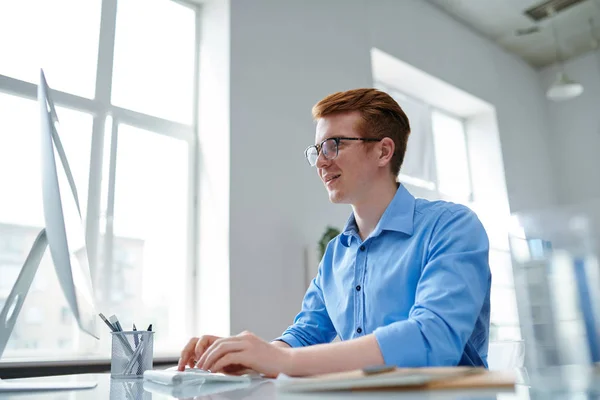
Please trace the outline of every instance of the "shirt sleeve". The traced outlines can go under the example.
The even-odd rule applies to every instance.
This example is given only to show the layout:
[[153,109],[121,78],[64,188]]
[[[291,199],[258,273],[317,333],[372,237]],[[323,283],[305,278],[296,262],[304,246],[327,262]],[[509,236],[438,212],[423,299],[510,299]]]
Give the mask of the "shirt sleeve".
[[286,343],[292,347],[298,347],[331,342],[337,334],[328,314],[325,304],[321,287],[322,273],[322,265],[321,265],[316,276],[312,281],[304,297],[300,313],[296,316],[293,325],[287,328],[283,335],[273,340],[280,340]]
[[489,243],[487,235],[477,216],[468,208],[462,207],[455,211],[445,211],[438,221],[429,244],[427,261],[422,270],[416,291],[415,303],[409,313],[408,319],[395,322],[375,330],[374,333],[386,364],[399,365],[406,367],[439,366],[456,366],[460,360],[466,344],[473,331],[475,324],[490,290],[491,276],[488,259]]

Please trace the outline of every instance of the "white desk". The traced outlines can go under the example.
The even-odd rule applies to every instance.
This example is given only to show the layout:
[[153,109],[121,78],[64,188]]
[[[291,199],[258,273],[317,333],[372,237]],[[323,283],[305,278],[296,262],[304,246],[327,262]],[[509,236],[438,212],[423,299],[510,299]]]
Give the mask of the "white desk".
[[131,381],[115,380],[111,379],[109,374],[88,374],[35,378],[28,378],[38,381],[66,381],[86,381],[93,380],[98,382],[98,387],[88,390],[53,392],[40,392],[29,394],[0,394],[0,399],[27,400],[31,399],[48,400],[109,400],[162,400],[180,398],[199,400],[277,400],[338,399],[346,398],[375,399],[460,400],[529,400],[528,389],[524,386],[517,386],[516,391],[478,390],[433,391],[427,392],[372,392],[295,394],[278,392],[271,381],[255,382],[248,387],[225,392],[201,395],[201,394],[187,392],[178,397],[146,391],[142,380]]

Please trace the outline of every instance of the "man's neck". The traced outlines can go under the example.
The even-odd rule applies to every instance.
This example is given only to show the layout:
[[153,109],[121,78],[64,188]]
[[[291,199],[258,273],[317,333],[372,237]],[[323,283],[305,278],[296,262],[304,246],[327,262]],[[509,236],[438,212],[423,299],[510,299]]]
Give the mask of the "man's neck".
[[352,206],[356,223],[358,228],[361,239],[364,240],[371,234],[379,222],[383,214],[395,195],[399,185],[395,182],[390,181],[379,186],[375,186],[365,197],[365,201]]

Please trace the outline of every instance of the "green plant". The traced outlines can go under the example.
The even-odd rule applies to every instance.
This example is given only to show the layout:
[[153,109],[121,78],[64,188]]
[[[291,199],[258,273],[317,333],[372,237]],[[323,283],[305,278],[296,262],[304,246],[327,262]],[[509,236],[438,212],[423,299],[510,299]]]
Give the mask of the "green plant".
[[326,229],[319,242],[319,257],[318,261],[321,262],[320,261],[323,257],[328,243],[334,238],[340,234],[340,232],[337,228],[330,226],[329,225]]

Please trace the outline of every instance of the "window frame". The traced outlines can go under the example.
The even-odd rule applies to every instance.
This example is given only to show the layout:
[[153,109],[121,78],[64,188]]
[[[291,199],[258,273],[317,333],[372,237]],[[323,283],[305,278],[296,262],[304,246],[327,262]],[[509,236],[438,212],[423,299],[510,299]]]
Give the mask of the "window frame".
[[470,157],[470,149],[468,143],[468,134],[466,128],[467,123],[466,118],[458,116],[436,107],[430,107],[431,133],[433,141],[434,153],[435,155],[435,133],[433,127],[433,114],[438,113],[452,119],[459,121],[462,127],[462,131],[464,140],[467,168],[467,175],[469,190],[469,194],[463,198],[458,198],[450,194],[445,193],[439,189],[439,182],[437,174],[437,158],[435,159],[436,163],[436,189],[441,196],[451,199],[472,203],[474,200],[474,195],[472,173]]
[[[398,177],[401,182],[409,186],[419,197],[427,197],[446,200],[472,203],[474,200],[474,194],[471,165],[469,153],[468,136],[466,128],[466,119],[438,107],[434,106],[406,93],[399,89],[391,86],[382,82],[375,82],[375,87],[385,91],[393,98],[403,98],[409,101],[422,106],[426,109],[429,116],[426,134],[430,136],[435,167],[432,176],[434,182],[429,182],[418,178],[403,174],[401,171]],[[435,141],[433,127],[433,113],[439,113],[451,118],[461,121],[467,159],[468,178],[469,186],[469,195],[464,198],[458,198],[439,190],[439,178],[437,173],[438,163],[435,150]],[[433,187],[429,184],[432,183]]]
[[[186,331],[191,332],[197,325],[197,301],[194,289],[197,285],[199,256],[197,243],[199,238],[199,198],[200,184],[199,180],[200,148],[198,133],[199,125],[199,72],[201,25],[201,5],[191,0],[168,0],[191,9],[195,15],[193,98],[192,104],[193,116],[191,126],[178,122],[116,106],[111,104],[112,82],[117,12],[118,0],[101,0],[100,25],[94,99],[90,99],[69,93],[51,89],[51,94],[56,105],[87,113],[93,116],[91,148],[88,182],[88,196],[87,213],[84,217],[87,249],[90,260],[90,271],[95,285],[98,272],[106,266],[99,266],[99,247],[104,246],[108,259],[103,260],[107,266],[112,262],[113,242],[112,218],[114,210],[116,170],[116,154],[118,138],[118,125],[124,124],[185,141],[188,145],[188,184],[187,207],[188,221],[186,230],[187,236],[186,272],[187,282],[185,303],[192,306],[186,308]],[[32,100],[37,101],[37,84],[21,80],[0,74],[0,92]],[[102,184],[103,172],[108,172],[108,190],[107,215],[101,215],[103,189]],[[104,151],[109,151],[109,169],[104,166]],[[112,135],[110,148],[104,148],[106,135]],[[178,354],[164,354],[169,359],[177,360]],[[105,122],[111,119],[113,125],[106,130]],[[0,368],[12,362],[0,360]],[[104,219],[104,229],[105,233],[101,235],[101,223]],[[33,360],[21,364],[37,363]]]

